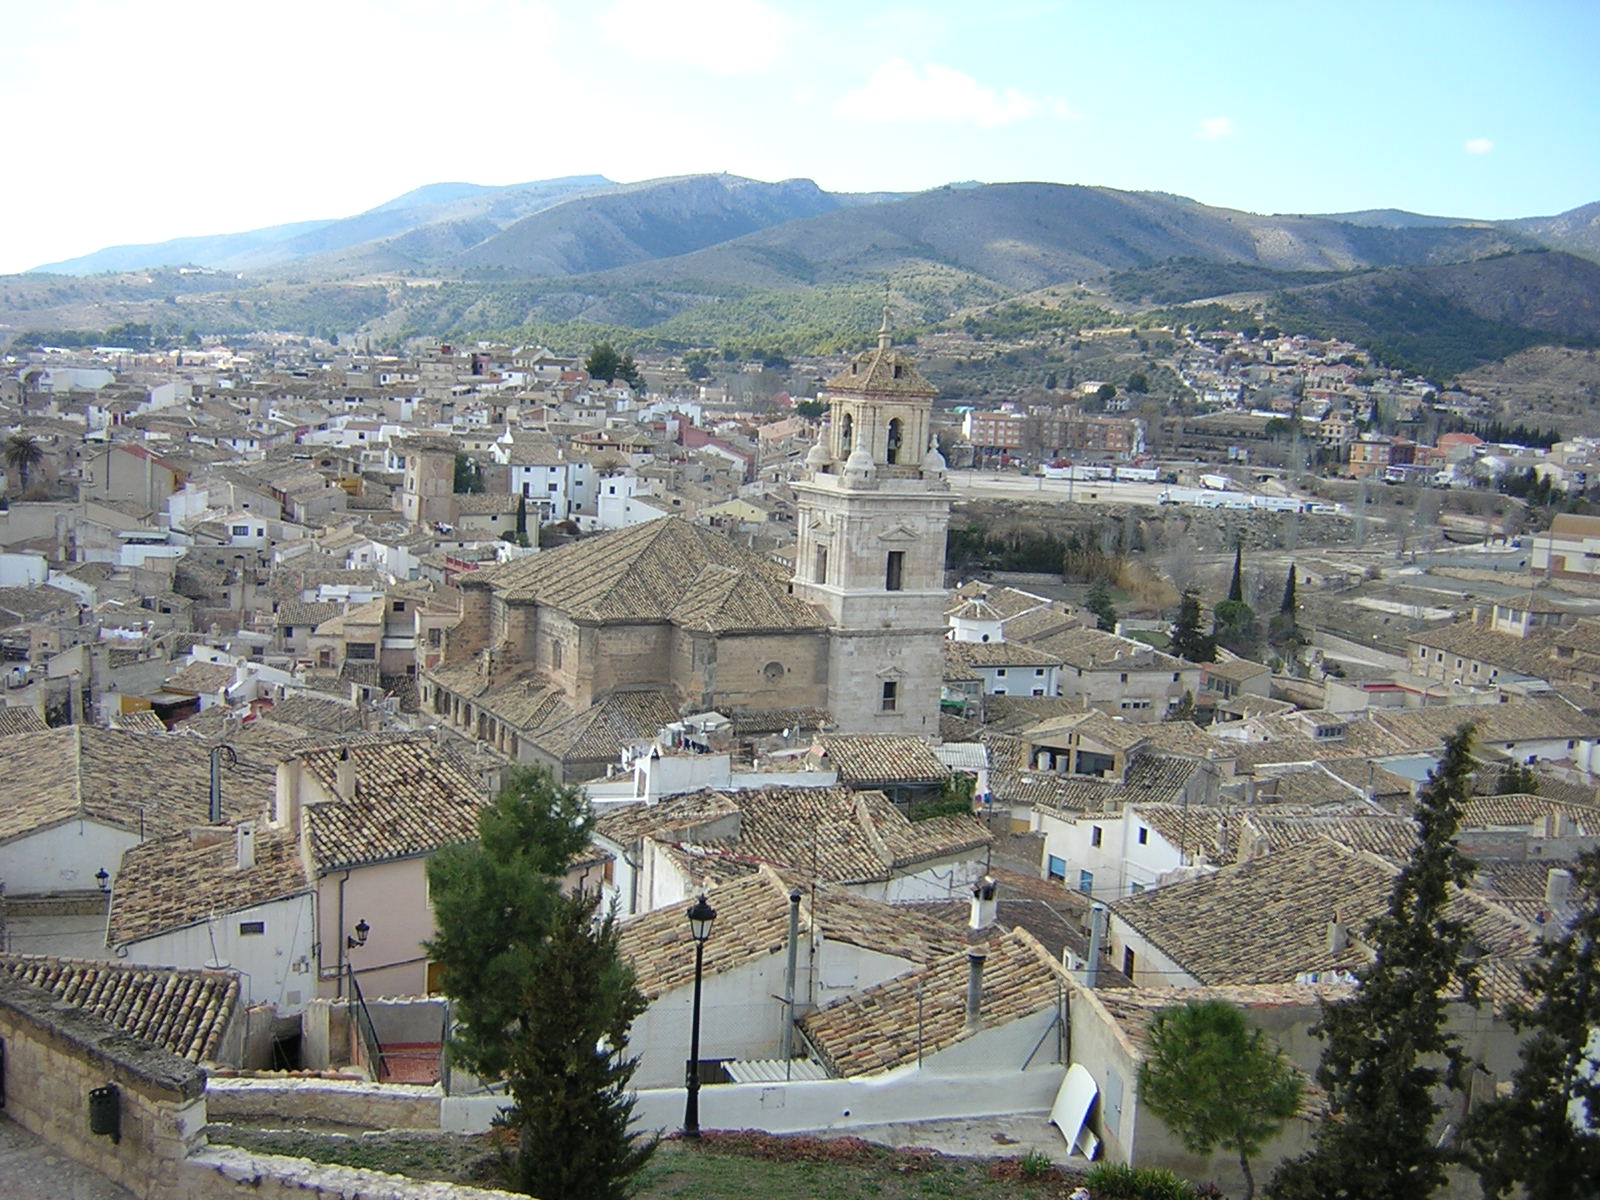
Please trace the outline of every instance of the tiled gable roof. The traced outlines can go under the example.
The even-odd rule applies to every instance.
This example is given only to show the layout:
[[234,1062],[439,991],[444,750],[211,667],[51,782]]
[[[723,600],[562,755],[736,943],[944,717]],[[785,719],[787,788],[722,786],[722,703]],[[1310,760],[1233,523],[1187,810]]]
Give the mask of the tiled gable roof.
[[[707,566],[722,566],[736,577],[738,587],[765,593],[765,599],[741,601],[746,617],[759,603],[765,618],[782,617],[784,628],[821,628],[822,619],[815,609],[790,595],[788,578],[779,567],[715,532],[673,516],[520,559],[479,573],[481,579],[508,601],[539,601],[582,621],[701,621],[704,611],[679,609]],[[725,603],[732,586],[725,577],[712,575],[701,589],[701,610],[720,596]]]
[[266,903],[311,887],[303,867],[298,840],[288,831],[263,824],[257,825],[253,866],[239,869],[234,829],[222,828],[195,836],[186,832],[144,842],[125,851],[113,894],[107,929],[107,942],[117,945],[195,924],[217,914]]
[[618,759],[623,748],[650,739],[665,725],[677,720],[678,710],[672,699],[658,692],[614,692],[576,714],[527,732],[527,738],[541,748],[563,760],[591,761]]
[[[885,1071],[948,1048],[970,1036],[965,1007],[969,956],[965,949],[918,970],[864,990],[802,1018],[801,1027],[808,1042],[837,1076],[853,1077]],[[1014,929],[990,941],[984,968],[980,1012],[986,1029],[1046,1010],[1058,1002],[1062,981],[1061,969],[1030,934]]]
[[[0,843],[67,820],[83,818],[147,836],[159,836],[205,822],[208,812],[210,777],[208,748],[198,740],[175,734],[145,734],[83,726],[72,726],[18,735],[6,740],[4,754],[0,754],[0,794],[9,798],[0,808]],[[247,819],[268,808],[273,794],[273,769],[253,756],[241,753],[238,763],[222,765],[222,797],[226,819]]]
[[[718,915],[704,947],[704,971],[712,976],[766,956],[785,952],[790,891],[774,870],[764,869],[708,890],[707,897]],[[675,905],[635,916],[621,924],[620,951],[635,969],[640,988],[651,1001],[694,980],[695,946],[686,917],[687,905]]]
[[0,737],[8,737],[16,734],[45,731],[48,727],[36,708],[22,706],[0,706]]
[[1490,664],[1509,672],[1539,678],[1545,677],[1554,667],[1550,652],[1564,631],[1556,628],[1533,629],[1526,637],[1500,632],[1469,620],[1409,635],[1406,640],[1413,645],[1444,654],[1449,665],[1453,656]]
[[336,794],[335,779],[342,754],[354,760],[357,783],[355,798],[308,805],[305,811],[312,864],[320,872],[428,853],[443,846],[476,839],[478,812],[487,802],[482,783],[470,776],[453,757],[441,753],[431,740],[408,740],[325,747],[301,752],[301,760],[329,794]]
[[953,663],[971,667],[1058,667],[1062,664],[1059,656],[1039,647],[1016,642],[994,642],[946,641],[944,647],[947,669]]
[[842,783],[856,787],[908,782],[925,782],[945,779],[950,772],[923,739],[908,735],[880,734],[832,735],[817,738],[816,744],[827,763],[835,769]]
[[230,971],[194,971],[42,956],[0,954],[0,969],[20,981],[54,994],[61,1002],[89,1012],[130,1035],[197,1063],[213,1060],[237,1008],[240,991],[238,975]]

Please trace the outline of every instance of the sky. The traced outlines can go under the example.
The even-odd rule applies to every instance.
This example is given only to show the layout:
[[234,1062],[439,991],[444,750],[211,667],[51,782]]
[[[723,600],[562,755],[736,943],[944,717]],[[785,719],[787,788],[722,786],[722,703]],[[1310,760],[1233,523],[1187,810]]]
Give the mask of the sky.
[[1167,192],[1254,212],[1336,212],[1380,207],[1485,219],[1549,215],[1600,199],[1600,3],[1595,0],[1321,0],[1093,0],[912,0],[233,0],[0,0],[0,110],[10,117],[0,212],[0,274],[113,246],[355,214],[423,184],[445,181],[503,184],[590,173],[622,181],[721,171],[769,181],[803,176],[832,191],[912,191],[957,181],[1049,181]]

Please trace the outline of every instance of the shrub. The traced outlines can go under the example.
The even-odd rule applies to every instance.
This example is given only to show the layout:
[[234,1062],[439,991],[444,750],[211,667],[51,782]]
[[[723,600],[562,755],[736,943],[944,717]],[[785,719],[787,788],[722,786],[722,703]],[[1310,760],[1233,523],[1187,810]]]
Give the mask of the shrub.
[[1194,1200],[1196,1193],[1192,1185],[1172,1172],[1162,1168],[1134,1168],[1123,1164],[1103,1163],[1091,1168],[1086,1177],[1087,1185],[1097,1200],[1162,1200]]
[[1020,1169],[1023,1177],[1031,1180],[1043,1178],[1052,1171],[1053,1165],[1049,1156],[1041,1151],[1034,1149],[1025,1153],[1020,1160]]

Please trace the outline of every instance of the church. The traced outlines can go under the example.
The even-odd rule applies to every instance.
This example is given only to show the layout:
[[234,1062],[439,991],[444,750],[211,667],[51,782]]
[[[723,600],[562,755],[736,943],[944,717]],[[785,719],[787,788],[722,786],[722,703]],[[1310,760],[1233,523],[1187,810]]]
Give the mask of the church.
[[826,388],[832,414],[794,487],[800,503],[794,575],[709,529],[672,516],[461,577],[462,617],[445,635],[442,662],[420,678],[423,711],[521,762],[540,763],[568,782],[600,776],[628,744],[645,741],[682,715],[713,710],[729,716],[743,735],[828,725],[846,733],[905,733],[936,740],[943,661],[944,556],[950,501],[944,462],[931,438],[933,387],[893,345],[886,309],[876,347],[857,355]]

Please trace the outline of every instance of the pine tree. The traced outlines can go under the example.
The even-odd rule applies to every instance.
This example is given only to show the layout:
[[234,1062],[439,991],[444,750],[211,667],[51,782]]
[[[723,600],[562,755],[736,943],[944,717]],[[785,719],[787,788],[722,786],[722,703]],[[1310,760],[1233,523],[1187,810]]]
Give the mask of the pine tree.
[[1300,1076],[1260,1029],[1250,1031],[1240,1010],[1223,1001],[1192,1001],[1160,1012],[1149,1029],[1147,1056],[1139,1071],[1139,1095],[1145,1106],[1173,1130],[1192,1153],[1208,1155],[1217,1147],[1237,1153],[1246,1182],[1245,1200],[1254,1197],[1254,1179],[1249,1160],[1298,1110],[1302,1087]]
[[1478,1173],[1486,1197],[1505,1196],[1519,1185],[1529,1200],[1591,1200],[1600,1194],[1600,1048],[1593,1031],[1600,1026],[1600,849],[1591,849],[1579,858],[1576,873],[1577,913],[1563,934],[1541,946],[1538,962],[1523,973],[1523,982],[1534,1004],[1514,1006],[1510,1021],[1519,1032],[1533,1031],[1523,1046],[1510,1095],[1492,1098],[1471,1111],[1462,1131],[1468,1161]]
[[1231,580],[1227,600],[1231,602],[1244,603],[1242,579],[1242,543],[1236,543],[1236,551]]
[[1267,1189],[1274,1200],[1366,1200],[1373,1197],[1425,1198],[1443,1184],[1450,1152],[1438,1145],[1434,1125],[1440,1111],[1439,1087],[1459,1087],[1464,1060],[1458,1038],[1444,1028],[1451,993],[1476,1001],[1475,977],[1463,954],[1469,942],[1466,925],[1450,916],[1452,890],[1468,883],[1475,869],[1456,844],[1460,808],[1472,792],[1471,728],[1465,725],[1446,740],[1444,753],[1417,802],[1418,842],[1408,863],[1398,873],[1387,910],[1371,921],[1364,933],[1376,959],[1358,972],[1359,991],[1347,1001],[1325,1004],[1317,1029],[1326,1042],[1316,1079],[1326,1092],[1333,1117],[1320,1123],[1311,1150],[1282,1164]]
[[508,1083],[519,1135],[515,1183],[527,1195],[573,1200],[622,1200],[631,1193],[630,1181],[655,1151],[655,1139],[630,1139],[629,1128],[634,1102],[629,1087],[638,1059],[625,1057],[629,1028],[647,1006],[631,969],[619,954],[619,929],[610,913],[596,923],[597,893],[561,897],[554,908],[548,937],[538,947],[525,980],[522,1004],[528,1018],[512,1045]]
[[516,543],[522,547],[529,547],[527,501],[525,494],[519,494],[515,529]]
[[617,952],[617,932],[610,917],[595,925],[596,896],[561,896],[560,884],[571,858],[587,846],[594,819],[580,788],[554,784],[542,769],[519,767],[479,818],[479,841],[445,848],[428,863],[428,878],[437,931],[425,949],[440,966],[457,1025],[448,1047],[453,1059],[487,1081],[504,1080],[514,1103],[507,1119],[519,1134],[513,1179],[532,1194],[583,1200],[613,1200],[626,1194],[627,1182],[654,1147],[627,1138],[632,1061],[624,1057],[628,1027],[645,1007],[630,971]]
[[1183,591],[1177,617],[1170,634],[1172,652],[1180,657],[1192,662],[1201,663],[1215,661],[1216,651],[1213,639],[1203,631],[1201,606],[1197,590],[1191,587]]
[[1088,591],[1085,602],[1085,608],[1096,616],[1098,631],[1115,632],[1117,620],[1117,613],[1112,601],[1109,588],[1103,579],[1096,578]]

